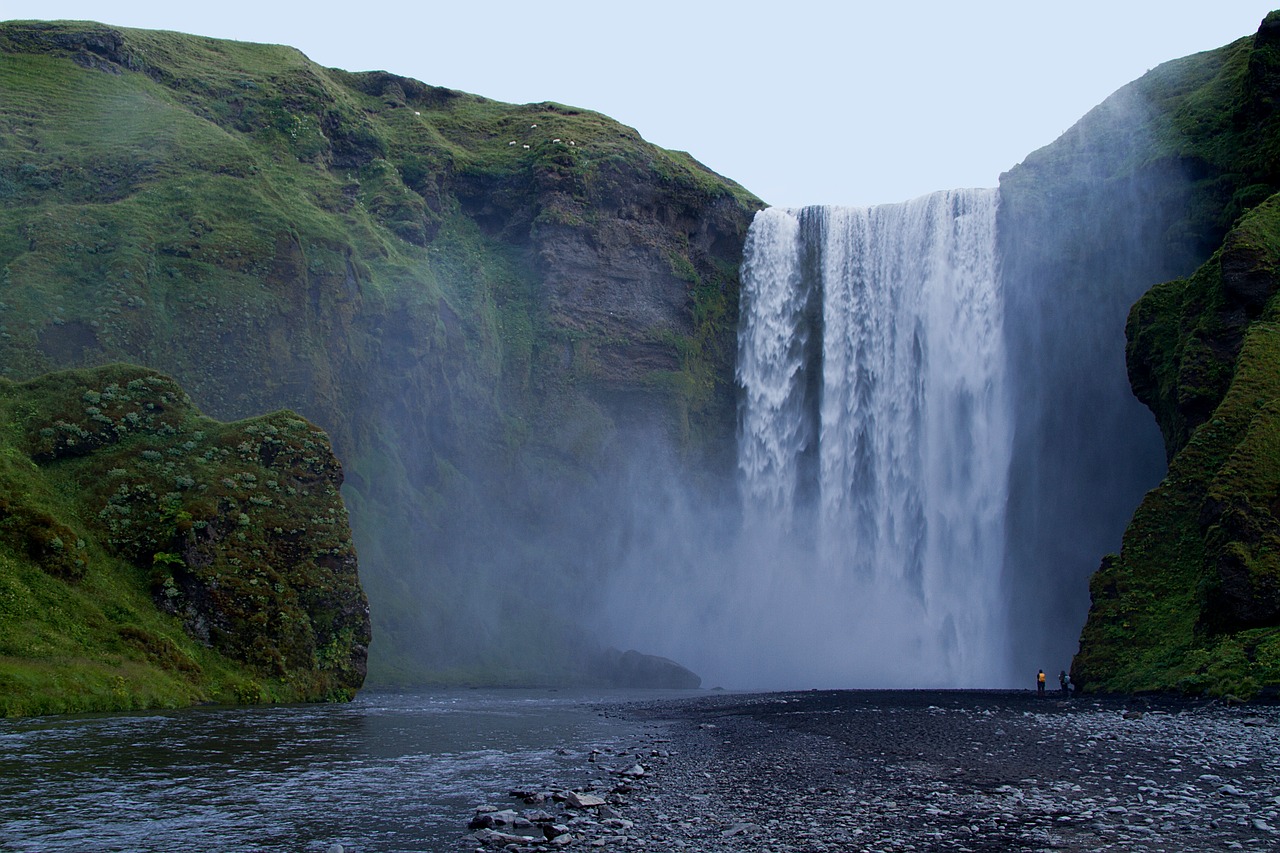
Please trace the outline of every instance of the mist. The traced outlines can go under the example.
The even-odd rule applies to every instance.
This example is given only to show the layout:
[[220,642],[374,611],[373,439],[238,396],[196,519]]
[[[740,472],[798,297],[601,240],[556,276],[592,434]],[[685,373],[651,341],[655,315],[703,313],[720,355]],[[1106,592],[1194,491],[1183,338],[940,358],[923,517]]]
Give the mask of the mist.
[[[737,372],[743,397],[738,437],[739,515],[722,522],[732,511],[710,509],[673,489],[650,491],[643,506],[664,508],[669,518],[650,517],[637,526],[658,532],[620,551],[618,575],[607,610],[628,639],[685,662],[728,686],[766,688],[1007,686],[1007,630],[998,610],[1009,421],[995,256],[995,192],[949,191],[899,205],[856,208],[769,209],[756,216],[745,248]],[[728,539],[710,543],[703,530],[729,531]]]
[[[1068,668],[1088,608],[1088,578],[1119,539],[1139,499],[1164,476],[1163,444],[1150,413],[1131,395],[1124,366],[1124,323],[1130,306],[1149,286],[1193,270],[1206,250],[1183,239],[1192,177],[1178,160],[1143,159],[1153,145],[1149,111],[1138,87],[1118,92],[1050,149],[1031,155],[986,196],[952,191],[901,205],[761,212],[752,228],[745,253],[738,370],[742,396],[736,483],[713,498],[689,486],[678,455],[655,434],[628,439],[636,454],[619,483],[620,526],[605,537],[602,604],[592,629],[611,642],[674,658],[703,675],[705,683],[741,688],[872,687],[1005,687],[1030,684],[1036,670]],[[987,258],[975,261],[975,248],[938,247],[938,234],[962,232],[980,198],[991,198]],[[754,302],[769,301],[777,327],[762,331]],[[851,280],[858,285],[843,298],[833,289]],[[849,304],[836,314],[830,304],[841,297]]]
[[[1020,672],[1066,668],[1076,650],[1089,603],[1088,580],[1105,554],[1118,550],[1123,532],[1141,497],[1161,480],[1166,468],[1163,442],[1153,416],[1131,393],[1125,365],[1125,324],[1131,305],[1154,284],[1190,274],[1209,255],[1210,244],[1187,235],[1213,235],[1215,227],[1193,219],[1198,213],[1191,196],[1195,165],[1171,156],[1153,157],[1159,131],[1141,81],[1122,89],[1081,120],[1054,145],[1037,152],[1002,177],[999,242],[1007,303],[1009,371],[1018,418],[1013,439],[1004,588],[1016,643],[1014,659]],[[1176,63],[1163,72],[1177,74]]]
[[388,517],[369,480],[352,488],[360,555],[399,569],[374,578],[375,644],[398,658],[379,677],[402,682],[577,683],[598,679],[600,658],[609,647],[668,657],[702,675],[703,685],[750,689],[849,687],[1009,687],[1069,666],[1088,607],[1088,578],[1119,539],[1140,497],[1164,475],[1164,453],[1154,419],[1130,392],[1123,358],[1128,307],[1151,285],[1192,271],[1212,246],[1213,228],[1193,218],[1191,167],[1160,150],[1141,83],[1112,96],[1060,139],[1003,175],[998,190],[950,190],[893,206],[767,210],[756,217],[744,252],[737,360],[739,417],[691,443],[688,417],[662,387],[623,383],[572,386],[557,378],[576,357],[571,343],[535,343],[526,391],[483,393],[484,376],[465,381],[465,365],[432,381],[428,413],[412,399],[380,400],[388,453],[412,500]]

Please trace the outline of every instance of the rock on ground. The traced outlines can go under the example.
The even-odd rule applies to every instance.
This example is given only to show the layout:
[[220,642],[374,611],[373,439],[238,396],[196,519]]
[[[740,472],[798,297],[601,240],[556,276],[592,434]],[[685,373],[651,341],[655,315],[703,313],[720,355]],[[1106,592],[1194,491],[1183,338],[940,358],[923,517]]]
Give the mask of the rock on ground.
[[[779,694],[701,696],[695,699],[632,704],[605,711],[650,723],[652,738],[631,748],[597,753],[583,764],[607,805],[584,809],[557,806],[570,820],[574,840],[559,843],[571,849],[778,853],[833,851],[1135,851],[1273,850],[1280,844],[1280,706],[1254,706],[1244,709],[1214,703],[1047,697],[1011,692],[840,691]],[[638,762],[646,767],[643,777],[622,775]],[[520,849],[553,849],[549,840]]]

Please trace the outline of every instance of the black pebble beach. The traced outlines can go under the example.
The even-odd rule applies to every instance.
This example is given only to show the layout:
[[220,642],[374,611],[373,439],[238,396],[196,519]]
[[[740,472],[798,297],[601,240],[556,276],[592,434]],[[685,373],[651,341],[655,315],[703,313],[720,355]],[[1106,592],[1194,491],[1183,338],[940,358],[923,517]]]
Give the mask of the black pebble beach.
[[719,694],[602,708],[602,712],[642,722],[651,736],[629,747],[584,752],[584,776],[571,787],[599,794],[608,804],[582,810],[565,804],[553,789],[546,792],[555,831],[473,834],[464,845],[483,850],[585,849],[794,852],[811,851],[1137,851],[1270,850],[1280,849],[1280,705],[1232,705],[1171,699],[1064,698],[1058,693],[963,691],[816,691],[749,695]]

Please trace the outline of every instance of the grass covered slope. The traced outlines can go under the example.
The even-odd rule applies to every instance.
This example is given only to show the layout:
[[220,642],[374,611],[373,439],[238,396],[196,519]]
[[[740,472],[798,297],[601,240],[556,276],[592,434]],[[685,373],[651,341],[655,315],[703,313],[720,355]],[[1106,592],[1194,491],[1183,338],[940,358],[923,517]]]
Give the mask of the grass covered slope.
[[84,23],[12,22],[0,25],[0,374],[21,379],[55,369],[122,361],[144,364],[173,376],[214,418],[231,419],[280,408],[296,410],[325,429],[347,468],[345,492],[380,641],[372,666],[375,680],[517,681],[562,664],[595,564],[555,543],[529,545],[564,527],[565,497],[616,480],[609,465],[627,450],[619,431],[650,422],[698,469],[727,470],[735,415],[733,367],[740,249],[758,200],[680,152],[664,151],[602,115],[553,103],[509,105],[381,72],[353,73],[317,66],[296,50]]
[[[1221,48],[1166,62],[1111,95],[1059,138],[1001,176],[998,232],[1010,381],[1019,421],[1012,438],[1005,567],[1016,647],[1010,650],[1015,671],[1026,672],[1072,656],[1089,607],[1088,581],[1103,554],[1116,549],[1134,509],[1166,473],[1168,460],[1152,415],[1133,395],[1145,369],[1130,357],[1126,374],[1126,319],[1133,305],[1160,283],[1188,277],[1213,256],[1243,215],[1280,189],[1275,148],[1280,132],[1272,106],[1279,92],[1269,21],[1256,36],[1247,36]],[[1165,409],[1156,407],[1158,421],[1168,427]]]
[[[1280,314],[1274,294],[1274,268],[1280,257],[1280,209],[1271,201],[1248,215],[1240,230],[1265,230],[1272,246],[1261,259],[1273,281],[1272,293],[1239,341],[1222,396],[1174,454],[1166,480],[1143,501],[1127,531],[1120,554],[1108,558],[1091,582],[1093,604],[1073,670],[1081,681],[1095,688],[1124,691],[1170,689],[1247,696],[1280,683],[1280,416]],[[1137,305],[1130,323],[1134,348],[1146,356],[1173,354],[1141,350],[1163,321],[1184,322],[1183,333],[1164,340],[1172,350],[1180,350],[1186,394],[1170,388],[1172,400],[1203,407],[1206,386],[1197,380],[1205,367],[1191,330],[1202,326],[1204,304],[1219,312],[1229,300],[1223,266],[1234,260],[1228,247],[1191,278],[1161,286]],[[1171,421],[1175,405],[1152,406]]]
[[[371,358],[370,348],[397,331],[387,313],[404,310],[432,321],[419,345],[447,349],[454,320],[481,378],[526,383],[545,339],[585,345],[579,378],[607,378],[610,347],[664,346],[671,372],[692,371],[712,342],[697,322],[720,301],[702,290],[736,281],[732,242],[758,201],[686,156],[647,145],[636,133],[598,114],[550,103],[517,107],[379,72],[355,74],[316,66],[294,49],[86,24],[11,23],[0,26],[0,154],[0,256],[11,297],[4,306],[10,373],[27,373],[120,350],[150,356],[176,327],[195,332],[220,355],[230,355],[218,336],[232,335],[248,356],[287,356],[269,336],[282,312],[300,332],[317,322],[342,335],[352,357]],[[597,294],[585,305],[565,304],[557,258],[566,236],[603,244],[623,237],[637,255],[660,261],[648,286],[678,284],[675,312],[644,302],[668,297],[658,293]],[[196,375],[201,396],[227,403],[246,392],[224,379],[234,366],[192,345],[166,354]],[[325,362],[322,337],[290,359],[313,380],[342,381]],[[56,317],[33,316],[33,309],[56,303]],[[654,215],[679,221],[667,229],[646,221]]]
[[1222,73],[1179,105],[1167,141],[1200,158],[1205,178],[1198,197],[1205,209],[1235,219],[1216,254],[1191,276],[1154,287],[1132,308],[1127,329],[1129,372],[1134,391],[1157,417],[1170,459],[1168,477],[1144,499],[1125,535],[1120,554],[1108,556],[1091,582],[1092,606],[1072,673],[1089,688],[1109,690],[1178,690],[1247,696],[1280,686],[1280,305],[1280,196],[1273,195],[1280,186],[1280,14],[1271,14],[1255,37],[1228,48]]
[[202,416],[172,379],[140,367],[116,365],[51,374],[20,383],[0,379],[0,714],[12,715],[177,706],[203,702],[293,701],[349,698],[363,681],[369,638],[368,610],[359,583],[346,512],[337,491],[343,477],[323,432],[289,412],[225,425]]

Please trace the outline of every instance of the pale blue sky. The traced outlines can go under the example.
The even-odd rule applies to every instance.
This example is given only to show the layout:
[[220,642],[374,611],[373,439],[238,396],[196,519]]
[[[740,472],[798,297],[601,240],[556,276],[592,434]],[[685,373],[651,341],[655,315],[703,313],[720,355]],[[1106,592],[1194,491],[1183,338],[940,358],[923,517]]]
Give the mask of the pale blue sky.
[[1161,62],[1218,46],[1254,32],[1271,3],[1246,0],[1135,2],[974,0],[970,3],[870,2],[652,0],[644,3],[488,2],[273,3],[238,0],[204,3],[140,0],[0,0],[0,18],[89,19],[124,26],[176,30],[223,38],[293,45],[321,64],[353,70],[381,69],[514,103],[552,100],[605,112],[664,147],[682,149],[776,205],[865,204],[904,200],[936,189],[994,185],[1000,173],[1052,140],[1108,94]]

